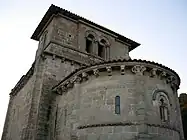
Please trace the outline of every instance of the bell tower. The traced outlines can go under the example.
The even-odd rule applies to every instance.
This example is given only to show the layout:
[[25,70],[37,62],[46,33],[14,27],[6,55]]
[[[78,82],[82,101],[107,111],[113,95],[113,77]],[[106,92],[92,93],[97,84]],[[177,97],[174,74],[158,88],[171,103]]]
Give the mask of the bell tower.
[[2,140],[7,140],[11,139],[18,140],[22,139],[25,140],[46,140],[55,138],[54,130],[55,118],[51,118],[55,113],[55,108],[57,108],[55,101],[58,95],[53,92],[52,87],[57,86],[64,79],[68,77],[72,72],[81,67],[93,65],[96,63],[105,62],[105,61],[122,59],[129,60],[129,52],[139,46],[140,44],[134,41],[116,33],[106,28],[59,7],[51,5],[34,32],[31,39],[38,41],[38,48],[35,56],[35,60],[28,72],[24,75],[21,78],[12,90],[10,94],[10,99],[6,118],[2,138]]

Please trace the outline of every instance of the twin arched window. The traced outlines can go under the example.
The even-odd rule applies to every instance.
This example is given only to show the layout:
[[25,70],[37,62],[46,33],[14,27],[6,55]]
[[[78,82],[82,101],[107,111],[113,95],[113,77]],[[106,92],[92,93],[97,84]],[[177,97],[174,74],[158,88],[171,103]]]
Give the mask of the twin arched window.
[[[95,38],[92,34],[88,34],[86,38],[86,52],[89,53],[96,53],[99,57],[106,58],[106,53],[107,41],[105,39],[101,39],[98,43],[97,46],[94,46],[94,42]],[[94,48],[94,47],[98,47],[97,52],[93,52],[95,51]]]
[[162,122],[168,122],[169,120],[169,107],[170,105],[167,93],[163,91],[157,90],[159,91],[154,92],[153,96],[153,100],[156,100],[158,104],[159,110],[160,118]]

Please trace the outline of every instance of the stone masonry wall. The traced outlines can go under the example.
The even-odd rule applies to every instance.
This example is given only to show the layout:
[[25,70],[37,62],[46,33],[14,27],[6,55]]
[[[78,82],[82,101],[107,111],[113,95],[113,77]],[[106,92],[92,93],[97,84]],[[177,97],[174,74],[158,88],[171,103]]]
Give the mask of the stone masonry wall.
[[53,86],[54,86],[62,80],[73,71],[78,68],[80,67],[80,65],[75,63],[72,66],[72,62],[67,60],[63,60],[63,61],[58,57],[54,57],[50,55],[45,55],[45,67],[43,81],[41,95],[39,103],[39,110],[37,126],[37,134],[36,139],[41,140],[50,140],[54,138],[54,131],[55,115],[56,104],[55,99],[56,101],[56,96],[51,90]]
[[28,124],[28,120],[31,106],[32,93],[34,86],[35,80],[35,76],[32,76],[24,87],[15,95],[11,97],[11,101],[10,99],[12,105],[10,106],[10,110],[7,115],[8,115],[7,117],[9,118],[7,124],[6,124],[8,128],[7,129],[7,134],[4,134],[6,135],[2,137],[2,140],[8,140],[6,139],[15,140],[20,140],[24,135],[24,131],[26,128]]
[[[60,140],[61,138],[70,139],[82,139],[86,140],[95,139],[122,139],[126,140],[133,139],[142,139],[165,140],[180,140],[180,130],[178,118],[178,114],[176,113],[177,105],[175,94],[170,85],[167,84],[164,79],[154,78],[144,75],[133,75],[130,71],[126,71],[126,74],[122,76],[119,71],[112,71],[112,76],[108,76],[108,73],[100,72],[98,77],[93,76],[89,76],[88,80],[82,82],[81,84],[75,83],[74,87],[69,89],[68,92],[62,92],[61,98],[57,97],[56,102],[56,121],[55,128],[56,138]],[[169,111],[169,123],[163,123],[160,119],[159,109],[153,97],[156,91],[164,91],[168,95],[170,104]],[[115,114],[115,97],[120,95],[121,105],[120,103],[121,110],[121,114]]]
[[115,40],[115,36],[99,29],[95,27],[90,26],[90,25],[80,21],[81,22],[79,22],[72,20],[69,18],[58,15],[53,19],[53,29],[51,37],[51,41],[54,43],[56,43],[66,47],[69,47],[73,49],[76,49],[85,53],[86,53],[86,37],[89,33],[90,34],[94,35],[95,39],[94,44],[94,50],[93,55],[97,56],[98,46],[98,44],[101,39],[105,39],[109,47],[107,50],[109,54],[108,58],[107,59],[125,58],[129,58],[129,53],[128,46],[125,44]]

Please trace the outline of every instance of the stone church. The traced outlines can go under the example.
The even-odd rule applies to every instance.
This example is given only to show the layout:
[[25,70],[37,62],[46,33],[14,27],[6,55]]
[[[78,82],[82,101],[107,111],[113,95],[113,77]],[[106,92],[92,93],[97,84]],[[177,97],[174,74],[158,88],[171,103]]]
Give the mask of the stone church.
[[177,73],[173,70],[167,67],[157,63],[144,60],[131,59],[129,53],[140,45],[140,44],[130,39],[82,17],[54,5],[51,5],[34,32],[31,39],[38,41],[38,49],[36,53],[35,60],[31,67],[25,75],[23,75],[15,87],[11,90],[8,108],[2,136],[2,140],[184,140],[177,90],[179,89],[180,79]]

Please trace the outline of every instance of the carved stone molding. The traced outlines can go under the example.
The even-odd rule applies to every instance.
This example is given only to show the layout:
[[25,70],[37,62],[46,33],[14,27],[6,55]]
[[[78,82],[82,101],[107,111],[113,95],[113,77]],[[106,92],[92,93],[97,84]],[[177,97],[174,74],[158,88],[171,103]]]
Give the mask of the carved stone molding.
[[82,79],[80,76],[75,76],[73,82],[74,80],[75,85],[77,83],[80,83]]
[[157,68],[153,68],[150,73],[152,74],[149,76],[153,77],[156,77],[157,73]]
[[99,36],[99,42],[100,44],[102,39],[103,40],[106,42],[105,47],[109,47],[111,44],[108,38],[102,35],[103,36]]
[[[180,79],[177,77],[178,75],[174,73],[170,70],[168,70],[158,66],[158,64],[151,64],[151,62],[148,63],[148,64],[140,62],[132,62],[132,60],[125,62],[120,62],[124,60],[121,60],[117,62],[112,62],[108,63],[106,62],[102,64],[94,64],[89,66],[85,66],[80,68],[74,72],[67,78],[66,78],[58,84],[59,85],[53,88],[53,89],[58,88],[56,87],[66,85],[67,87],[68,88],[72,88],[76,80],[75,81],[75,77],[79,77],[78,78],[79,83],[83,82],[89,79],[89,76],[94,75],[97,77],[100,76],[99,72],[105,72],[109,75],[107,76],[112,76],[112,69],[118,70],[121,75],[127,74],[125,73],[128,72],[128,74],[133,74],[141,76],[145,75],[144,73],[146,70],[146,76],[150,76],[152,78],[157,78],[166,81],[167,84],[170,84],[172,89],[177,89],[179,86]],[[71,82],[69,83],[67,85],[67,82]]]
[[68,81],[70,82],[67,82],[66,86],[67,84],[67,88],[72,88],[74,84],[72,81]]
[[146,67],[142,65],[136,65],[132,68],[132,72],[136,74],[137,75],[143,75],[143,73],[146,69]]
[[79,65],[83,64],[81,65],[87,65],[87,66],[91,64],[92,63],[97,63],[101,61],[105,61],[100,57],[98,56],[93,54],[89,54],[84,52],[82,52],[79,50],[74,48],[66,47],[68,46],[61,47],[58,43],[54,42],[51,42],[49,46],[44,50],[44,54],[50,56],[52,56],[52,59],[54,59],[53,56],[54,54],[57,58],[61,59],[61,63],[62,61],[63,63],[65,58],[67,61],[73,61],[73,63],[78,63]]
[[172,78],[170,85],[171,83],[171,87],[174,91],[178,89],[179,87],[177,83],[177,80],[174,78]]
[[165,71],[162,71],[160,75],[161,78],[165,78],[167,75]]
[[142,123],[134,122],[126,121],[128,122],[123,122],[109,123],[95,124],[91,124],[80,126],[79,125],[78,129],[84,129],[89,128],[100,127],[115,126],[131,126],[136,125],[136,126],[144,124],[145,125],[152,127],[163,128],[178,132],[179,134],[180,132],[180,130],[179,130],[174,127],[167,125],[154,124],[146,123]]
[[95,38],[94,41],[95,39],[97,43],[98,38],[96,33],[95,32],[91,30],[87,30],[85,33],[85,38],[86,38],[90,35],[91,35]]
[[126,126],[139,125],[139,123],[133,122],[129,122],[131,121],[127,122],[118,122],[114,123],[110,122],[112,123],[108,123],[94,124],[89,124],[91,125],[87,124],[89,125],[79,126],[78,129],[82,129],[96,127],[100,127],[113,126]]

